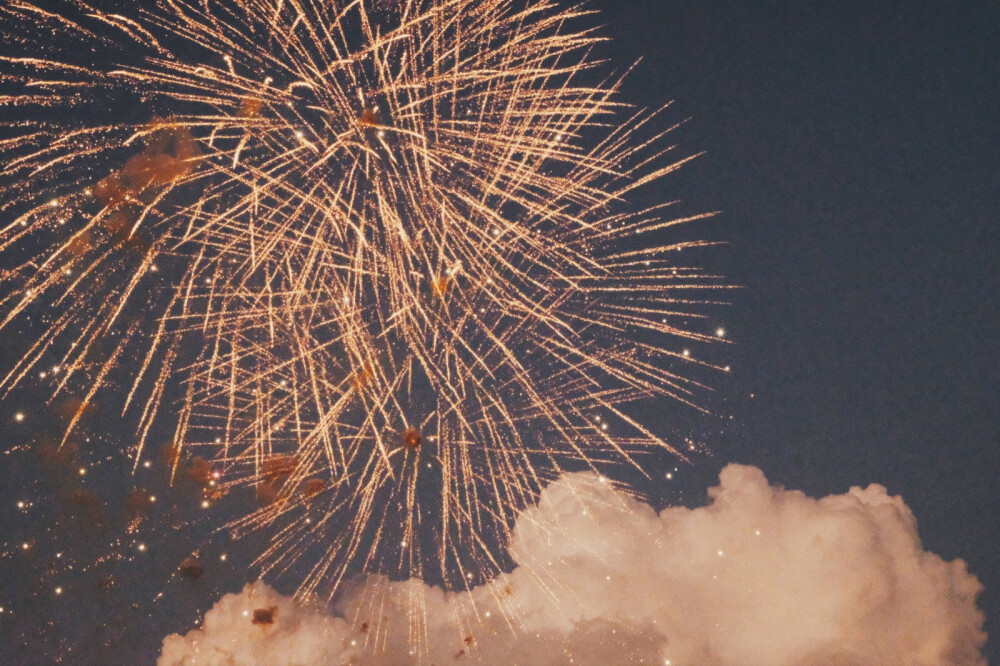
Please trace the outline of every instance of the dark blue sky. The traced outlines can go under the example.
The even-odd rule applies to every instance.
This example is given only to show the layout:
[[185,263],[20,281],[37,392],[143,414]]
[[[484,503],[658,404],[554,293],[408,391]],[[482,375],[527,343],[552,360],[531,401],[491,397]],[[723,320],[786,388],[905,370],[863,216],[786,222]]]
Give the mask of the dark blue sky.
[[[771,480],[818,496],[877,481],[903,497],[916,513],[925,547],[948,558],[962,557],[987,588],[980,600],[992,637],[1000,630],[1000,573],[997,475],[1000,471],[1000,397],[997,296],[1000,277],[997,206],[1000,189],[1000,8],[994,3],[823,3],[632,0],[601,3],[617,60],[644,58],[625,95],[651,105],[673,98],[678,118],[691,118],[675,139],[684,151],[708,153],[670,183],[691,210],[723,210],[713,230],[731,245],[712,259],[744,289],[725,322],[736,343],[731,396],[735,425],[712,443],[719,463],[735,460],[760,466]],[[1000,660],[996,639],[987,646],[991,662]]]

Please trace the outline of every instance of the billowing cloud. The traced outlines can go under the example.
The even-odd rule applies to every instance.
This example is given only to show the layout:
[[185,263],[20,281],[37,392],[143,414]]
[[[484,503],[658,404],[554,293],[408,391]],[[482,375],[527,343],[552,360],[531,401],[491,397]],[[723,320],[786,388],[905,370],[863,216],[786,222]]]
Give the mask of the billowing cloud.
[[468,592],[448,593],[417,581],[393,582],[374,576],[359,583],[331,612],[298,604],[258,582],[220,600],[204,617],[203,628],[165,639],[159,666],[187,664],[330,664],[437,664],[599,665],[618,664],[826,666],[899,666],[985,665],[983,617],[975,601],[981,586],[962,561],[948,562],[922,549],[913,515],[904,502],[877,485],[818,500],[770,485],[757,468],[731,465],[722,470],[719,486],[709,490],[710,504],[698,509],[669,508],[659,513],[590,474],[569,475],[547,487],[537,504],[518,517],[511,548],[518,567],[510,574]]

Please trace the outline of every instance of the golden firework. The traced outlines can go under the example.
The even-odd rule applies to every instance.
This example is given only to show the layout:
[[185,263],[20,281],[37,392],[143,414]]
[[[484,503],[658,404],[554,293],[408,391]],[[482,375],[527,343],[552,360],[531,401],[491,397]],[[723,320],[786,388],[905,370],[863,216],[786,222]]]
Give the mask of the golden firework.
[[[714,340],[693,326],[721,280],[681,261],[684,251],[707,243],[667,238],[671,228],[705,216],[671,219],[666,204],[629,204],[689,158],[671,159],[657,113],[631,109],[618,99],[618,79],[603,79],[594,50],[601,40],[586,24],[587,11],[543,0],[403,0],[393,3],[329,0],[237,0],[208,3],[165,0],[130,17],[101,12],[78,1],[73,16],[56,15],[21,0],[0,10],[9,33],[32,55],[1,59],[12,88],[0,102],[17,113],[4,124],[0,254],[9,268],[0,293],[0,324],[8,328],[48,309],[39,337],[0,380],[8,393],[51,357],[63,368],[52,396],[81,395],[66,428],[67,437],[98,392],[116,393],[137,424],[136,465],[155,432],[171,428],[171,467],[219,491],[250,487],[247,513],[229,526],[236,533],[268,529],[272,544],[259,560],[265,569],[284,570],[310,552],[301,591],[335,587],[352,566],[423,576],[431,564],[445,581],[461,584],[496,570],[512,517],[567,465],[598,467],[609,459],[638,466],[636,452],[676,449],[640,422],[633,405],[668,396],[696,406],[700,385],[686,369],[712,367],[676,349],[685,342]],[[122,56],[114,66],[81,61],[79,44],[98,45]],[[64,48],[31,40],[39,25],[54,31]],[[136,102],[148,120],[128,121],[123,101]],[[594,420],[595,413],[615,422],[613,432]]]

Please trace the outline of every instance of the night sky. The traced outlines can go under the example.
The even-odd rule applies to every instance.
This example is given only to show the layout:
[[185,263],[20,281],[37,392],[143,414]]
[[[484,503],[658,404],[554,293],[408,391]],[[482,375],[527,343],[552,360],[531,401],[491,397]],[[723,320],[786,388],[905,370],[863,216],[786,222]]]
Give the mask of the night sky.
[[[759,466],[771,481],[818,497],[877,482],[902,497],[915,513],[925,549],[949,559],[962,558],[986,588],[979,600],[990,636],[1000,631],[1000,558],[996,558],[1000,427],[997,288],[999,282],[997,214],[1000,163],[1000,11],[994,3],[776,3],[736,3],[660,0],[601,0],[608,55],[618,66],[643,58],[624,88],[624,99],[652,108],[674,99],[666,118],[686,122],[673,136],[680,152],[705,154],[663,182],[663,198],[680,199],[683,212],[722,211],[701,227],[702,235],[728,242],[705,254],[711,266],[742,287],[717,322],[735,344],[725,354],[734,371],[717,388],[716,417],[695,416],[671,404],[646,421],[663,430],[685,430],[706,443],[712,454],[680,469],[675,485],[661,488],[659,500],[696,504],[725,462]],[[196,494],[168,488],[154,464],[140,484],[177,507],[157,506],[148,519],[161,525],[150,537],[125,537],[124,555],[80,573],[58,561],[72,556],[81,565],[100,557],[129,521],[124,505],[132,486],[128,465],[113,456],[117,433],[97,434],[94,449],[68,461],[14,451],[0,461],[0,608],[0,662],[43,664],[62,654],[68,663],[150,663],[166,634],[185,630],[224,592],[236,591],[254,576],[248,565],[257,543],[233,545],[210,535],[212,516],[199,521]],[[16,411],[33,412],[23,397],[0,403],[0,445],[7,451],[40,430],[12,418]],[[183,579],[175,567],[195,546],[209,571],[198,582]],[[18,341],[0,337],[2,367],[9,367]],[[100,488],[102,506],[93,507],[76,489]],[[184,527],[185,543],[170,540],[173,523]],[[985,648],[990,662],[1000,661],[995,638]],[[89,512],[92,522],[80,527],[79,516]]]
[[[991,637],[998,631],[1000,573],[997,474],[1000,469],[1000,429],[997,289],[1000,284],[998,232],[1000,68],[1000,10],[993,3],[778,3],[650,2],[607,3],[606,17],[622,59],[646,56],[629,92],[651,103],[666,94],[690,121],[682,131],[682,145],[707,152],[679,177],[681,198],[695,208],[722,210],[719,235],[731,241],[721,264],[745,291],[735,300],[727,326],[735,340],[733,428],[712,444],[718,460],[757,464],[772,481],[818,496],[877,481],[903,497],[916,514],[925,548],[946,558],[964,558],[986,587],[980,601]],[[993,638],[986,649],[992,663],[1000,658]]]

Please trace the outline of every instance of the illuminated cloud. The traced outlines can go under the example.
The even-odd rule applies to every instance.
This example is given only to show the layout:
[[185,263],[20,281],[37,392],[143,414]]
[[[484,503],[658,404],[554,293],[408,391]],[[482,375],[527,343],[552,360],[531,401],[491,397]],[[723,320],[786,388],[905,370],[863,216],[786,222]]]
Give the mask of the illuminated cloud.
[[[876,485],[819,500],[769,485],[759,469],[731,464],[720,474],[720,485],[709,492],[710,505],[699,509],[670,508],[659,513],[588,474],[570,475],[547,487],[538,504],[519,515],[511,548],[518,567],[509,575],[467,593],[447,593],[415,581],[391,583],[377,576],[365,580],[338,602],[333,614],[299,605],[258,582],[222,599],[206,614],[202,629],[165,639],[159,666],[183,664],[413,664],[544,664],[605,665],[609,664],[857,666],[868,664],[920,666],[985,665],[983,616],[974,603],[981,586],[962,561],[947,562],[921,548],[913,515],[902,500]],[[252,622],[256,610],[266,611],[268,622]]]

